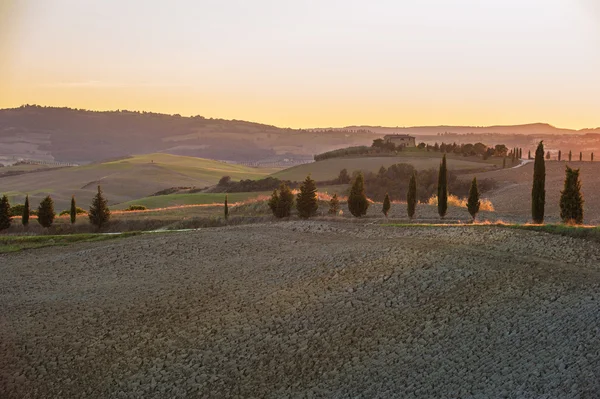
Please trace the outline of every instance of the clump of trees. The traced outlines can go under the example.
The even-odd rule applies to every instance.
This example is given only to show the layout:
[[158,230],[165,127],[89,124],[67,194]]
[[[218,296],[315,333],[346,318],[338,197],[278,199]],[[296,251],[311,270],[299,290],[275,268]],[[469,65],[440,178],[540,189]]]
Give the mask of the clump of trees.
[[316,215],[318,208],[317,190],[315,181],[311,179],[310,175],[306,177],[306,178],[300,188],[296,201],[296,207],[300,218],[307,219],[312,216]]
[[98,190],[92,201],[88,214],[89,221],[100,230],[110,219],[111,213],[108,207],[108,202],[104,197],[100,186],[98,186]]
[[54,211],[54,202],[50,196],[46,196],[41,202],[38,208],[38,220],[39,224],[48,229],[53,223],[56,215]]
[[356,217],[360,217],[366,215],[367,211],[369,207],[369,203],[365,192],[364,181],[364,177],[362,173],[359,173],[356,178],[353,184],[348,197],[348,207],[351,214]]
[[294,198],[292,192],[285,182],[282,182],[280,185],[279,190],[274,190],[270,200],[269,199],[268,205],[274,215],[278,218],[284,218],[290,216]]
[[566,174],[563,191],[561,191],[560,204],[560,215],[563,222],[573,224],[582,224],[584,215],[583,210],[584,199],[581,193],[581,183],[579,179],[579,169],[575,170],[566,165]]

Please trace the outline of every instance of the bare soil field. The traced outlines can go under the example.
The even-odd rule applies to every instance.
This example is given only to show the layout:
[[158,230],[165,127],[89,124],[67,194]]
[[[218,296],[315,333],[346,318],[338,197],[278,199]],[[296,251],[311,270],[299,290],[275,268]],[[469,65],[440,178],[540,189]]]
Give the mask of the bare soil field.
[[151,234],[102,242],[32,250],[0,256],[0,398],[46,398],[283,397],[522,398],[595,398],[600,396],[600,296],[600,248],[590,242],[566,237],[494,227],[399,228],[383,227],[370,220],[354,222],[281,222],[163,234]]
[[[546,161],[546,213],[549,221],[558,221],[560,213],[559,205],[560,193],[564,186],[565,170],[566,165],[581,170],[580,175],[585,202],[584,207],[584,217],[585,223],[596,225],[600,223],[600,196],[593,194],[600,192],[600,162],[570,162]],[[485,193],[485,197],[490,199],[498,213],[517,219],[529,218],[531,213],[531,189],[533,174],[533,163],[520,167],[476,174],[478,178],[491,178],[497,181],[499,185],[498,189]],[[470,175],[463,178],[472,178]]]

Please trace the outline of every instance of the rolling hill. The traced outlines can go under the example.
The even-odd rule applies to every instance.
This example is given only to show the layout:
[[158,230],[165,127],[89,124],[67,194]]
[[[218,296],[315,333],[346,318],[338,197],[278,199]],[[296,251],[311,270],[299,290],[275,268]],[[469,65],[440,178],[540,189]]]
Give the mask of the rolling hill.
[[[282,180],[301,181],[310,173],[312,178],[318,181],[334,180],[342,169],[346,169],[350,174],[357,169],[363,172],[377,172],[383,166],[387,168],[393,164],[404,163],[413,165],[417,170],[421,170],[438,167],[442,156],[442,153],[426,152],[413,152],[405,151],[400,156],[386,157],[362,157],[334,158],[308,164],[300,165],[276,172],[272,176]],[[479,158],[473,157],[466,158],[449,154],[448,161],[448,167],[452,170],[478,170],[488,168],[493,169],[501,166],[502,160],[498,158],[487,161],[483,161]]]
[[147,154],[119,160],[82,166],[56,169],[0,178],[0,193],[8,195],[12,203],[22,203],[26,194],[30,195],[32,204],[36,205],[45,195],[51,195],[55,202],[57,210],[67,209],[72,194],[76,196],[79,205],[86,209],[100,184],[111,204],[125,202],[148,196],[163,189],[181,186],[199,188],[216,184],[223,175],[231,176],[233,180],[262,178],[272,173],[277,169],[258,168],[236,165],[205,159],[164,154]]

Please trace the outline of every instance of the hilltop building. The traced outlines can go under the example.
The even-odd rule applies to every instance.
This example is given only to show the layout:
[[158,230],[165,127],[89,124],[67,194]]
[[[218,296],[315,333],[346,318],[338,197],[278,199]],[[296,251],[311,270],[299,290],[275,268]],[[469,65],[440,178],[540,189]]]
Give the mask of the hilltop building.
[[389,135],[385,135],[383,138],[386,143],[392,143],[398,147],[416,147],[416,137],[405,134],[391,134]]

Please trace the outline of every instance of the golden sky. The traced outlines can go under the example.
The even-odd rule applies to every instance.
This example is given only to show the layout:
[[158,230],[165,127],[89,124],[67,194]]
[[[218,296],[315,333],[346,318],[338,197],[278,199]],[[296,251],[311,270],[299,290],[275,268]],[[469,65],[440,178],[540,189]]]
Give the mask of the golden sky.
[[459,125],[482,125],[545,122],[565,128],[600,127],[600,9],[596,0],[359,0],[255,0],[147,1],[13,0],[0,1],[0,108],[17,106],[25,103],[95,109],[129,109],[247,120],[292,127],[341,126],[360,124],[395,126],[454,124]]

